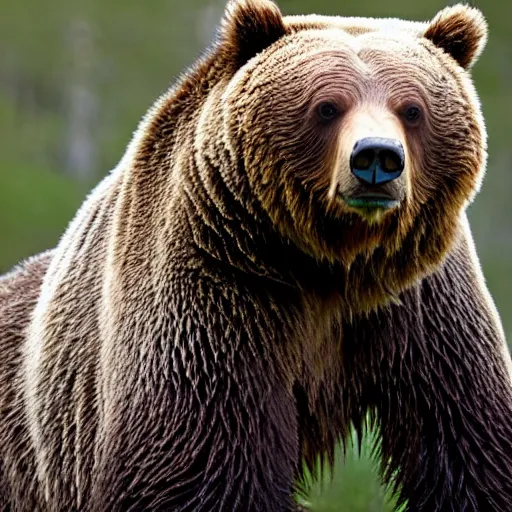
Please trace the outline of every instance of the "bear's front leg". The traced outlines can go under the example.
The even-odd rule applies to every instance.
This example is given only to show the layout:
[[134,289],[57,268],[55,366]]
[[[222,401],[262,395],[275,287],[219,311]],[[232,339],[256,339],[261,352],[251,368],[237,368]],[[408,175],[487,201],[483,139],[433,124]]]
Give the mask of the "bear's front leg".
[[441,269],[403,296],[403,305],[391,307],[365,319],[359,319],[346,329],[347,343],[359,352],[359,362],[366,365],[371,385],[369,407],[376,408],[381,433],[384,476],[387,481],[396,479],[401,500],[407,503],[406,510],[411,512],[512,511],[512,391],[509,356],[500,324],[482,278],[468,229]]
[[[292,489],[299,461],[296,407],[292,393],[288,392],[278,378],[273,361],[263,359],[273,351],[259,345],[272,333],[258,333],[260,323],[258,311],[245,310],[242,301],[227,305],[220,298],[201,305],[201,298],[209,295],[200,290],[195,293],[196,301],[184,315],[174,318],[168,313],[169,325],[163,325],[150,350],[141,345],[141,352],[130,356],[110,353],[109,360],[116,361],[115,374],[105,388],[104,422],[97,455],[99,463],[93,487],[91,512],[159,511],[230,512],[275,512],[297,510]],[[115,343],[115,348],[128,346]],[[176,307],[175,311],[183,311],[184,307]]]

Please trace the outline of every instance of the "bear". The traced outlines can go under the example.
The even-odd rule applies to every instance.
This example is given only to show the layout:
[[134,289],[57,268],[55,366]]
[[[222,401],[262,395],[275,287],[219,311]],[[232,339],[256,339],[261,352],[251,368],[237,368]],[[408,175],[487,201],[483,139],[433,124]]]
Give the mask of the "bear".
[[362,436],[370,425],[377,430],[383,482],[392,485],[405,511],[512,511],[512,366],[501,322],[483,277],[466,213],[481,185],[488,155],[485,124],[470,72],[485,45],[488,27],[481,11],[465,5],[446,7],[429,22],[322,16],[284,16],[271,0],[230,0],[213,44],[143,118],[118,166],[88,196],[55,249],[26,260],[0,279],[0,505],[2,511],[298,511],[296,496],[303,485],[305,470],[332,466],[337,443],[347,443],[352,427]]

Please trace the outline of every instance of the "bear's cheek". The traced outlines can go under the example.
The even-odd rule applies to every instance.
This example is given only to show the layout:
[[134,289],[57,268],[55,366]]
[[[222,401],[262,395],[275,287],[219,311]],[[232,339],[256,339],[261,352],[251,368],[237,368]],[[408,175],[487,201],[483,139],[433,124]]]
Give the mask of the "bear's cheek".
[[[410,156],[412,164],[410,168],[410,195],[411,203],[418,205],[435,202],[441,207],[458,210],[464,206],[475,190],[483,160],[483,153],[481,149],[481,138],[477,129],[470,130],[462,123],[458,125],[452,121],[452,127],[430,126],[409,135]],[[464,141],[461,137],[461,133],[465,133]]]
[[[309,127],[299,120],[280,126],[274,121],[272,129],[260,134],[257,141],[253,137],[253,141],[245,140],[245,153],[248,176],[255,191],[260,194],[269,189],[274,190],[280,189],[284,194],[293,196],[307,192],[312,194],[325,196],[330,185],[332,169],[336,158],[337,148],[335,141],[336,134],[330,133],[320,133],[313,127]],[[284,195],[278,200],[282,202]]]

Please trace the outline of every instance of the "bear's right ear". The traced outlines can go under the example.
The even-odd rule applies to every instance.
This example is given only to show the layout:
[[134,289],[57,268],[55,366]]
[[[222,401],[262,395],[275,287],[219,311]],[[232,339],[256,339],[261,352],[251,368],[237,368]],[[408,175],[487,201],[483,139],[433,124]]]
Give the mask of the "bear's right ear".
[[253,57],[274,43],[286,34],[287,30],[280,11],[276,4],[269,0],[230,0],[226,8],[220,29],[220,47],[224,58],[233,73]]

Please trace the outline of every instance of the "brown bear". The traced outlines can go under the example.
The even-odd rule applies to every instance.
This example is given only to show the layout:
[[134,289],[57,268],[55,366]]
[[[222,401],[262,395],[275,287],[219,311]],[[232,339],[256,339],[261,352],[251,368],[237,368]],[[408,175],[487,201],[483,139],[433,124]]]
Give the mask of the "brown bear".
[[378,429],[383,481],[393,484],[406,511],[512,511],[512,371],[501,324],[481,274],[465,211],[479,187],[486,163],[486,131],[469,72],[486,42],[487,25],[479,10],[459,5],[442,10],[431,22],[314,16],[284,17],[270,0],[234,0],[229,3],[218,36],[211,49],[151,108],[119,164],[87,199],[56,249],[29,260],[0,279],[0,504],[3,511],[296,511],[295,495],[306,467],[333,462],[335,444],[346,441],[352,425],[361,433],[368,422]]

